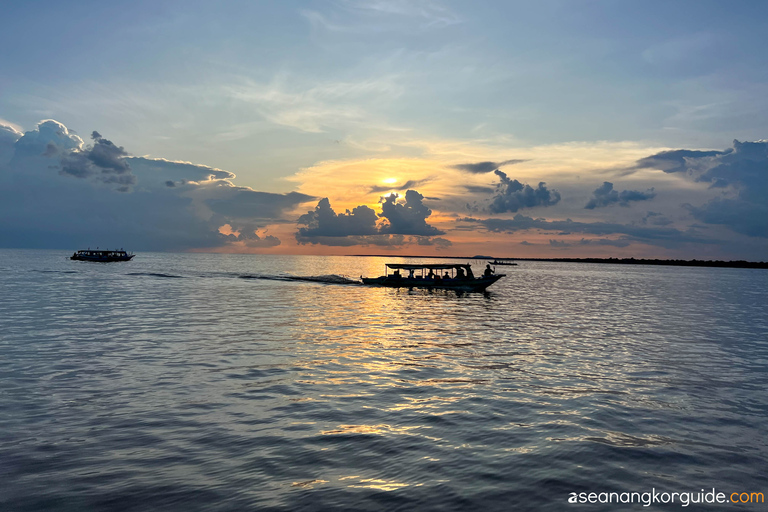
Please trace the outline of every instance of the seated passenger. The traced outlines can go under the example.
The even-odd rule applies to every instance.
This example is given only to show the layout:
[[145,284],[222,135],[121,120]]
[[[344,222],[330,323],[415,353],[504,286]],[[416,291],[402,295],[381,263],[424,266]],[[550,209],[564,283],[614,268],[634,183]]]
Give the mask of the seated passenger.
[[490,264],[487,264],[484,272],[484,276],[487,277],[489,277],[494,274],[493,273],[492,268],[491,270]]
[[459,267],[457,270],[456,275],[456,279],[463,279],[465,276],[463,268]]
[[448,271],[446,271],[443,277],[443,279],[451,279],[451,277]]

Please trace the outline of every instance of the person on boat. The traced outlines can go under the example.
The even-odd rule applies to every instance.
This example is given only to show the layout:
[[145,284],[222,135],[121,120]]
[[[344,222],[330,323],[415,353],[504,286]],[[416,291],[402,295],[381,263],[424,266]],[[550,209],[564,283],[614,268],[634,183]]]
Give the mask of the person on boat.
[[472,273],[471,267],[468,266],[466,270],[467,274],[467,278],[470,279],[474,279],[473,271]]
[[394,274],[393,272],[393,277],[396,278],[400,278],[401,276],[400,272],[399,270],[395,270]]
[[431,280],[435,279],[435,275],[433,269],[430,269],[428,274],[427,277],[427,278]]
[[493,275],[493,271],[490,266],[490,264],[487,264],[485,269],[484,274],[485,277],[489,277]]
[[465,274],[463,269],[462,267],[458,267],[456,273],[456,279],[461,279],[465,278]]
[[451,277],[448,271],[446,271],[443,277],[443,279],[451,279]]

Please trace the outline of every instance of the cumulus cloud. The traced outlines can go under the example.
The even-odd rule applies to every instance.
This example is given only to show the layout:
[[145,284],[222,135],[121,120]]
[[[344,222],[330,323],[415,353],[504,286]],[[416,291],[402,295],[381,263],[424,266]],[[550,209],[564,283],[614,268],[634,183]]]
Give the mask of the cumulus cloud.
[[619,192],[613,189],[613,184],[606,181],[593,192],[593,196],[586,205],[584,209],[591,209],[609,206],[614,204],[618,204],[624,207],[628,207],[630,201],[640,201],[652,199],[656,194],[653,187],[644,192],[629,190]]
[[381,233],[416,235],[427,236],[441,235],[446,233],[426,223],[426,219],[433,213],[423,202],[424,196],[415,190],[407,190],[405,196],[405,202],[397,202],[398,195],[392,194],[382,199],[382,212],[380,216],[389,222],[381,227]]
[[[119,147],[110,141],[104,138],[97,132],[93,131],[91,137],[94,143],[89,146],[78,148],[63,154],[60,161],[60,174],[72,176],[78,178],[93,178],[103,183],[116,185],[116,191],[127,192],[130,186],[136,183],[135,176],[131,173],[131,169],[125,158],[128,154],[123,147]],[[55,145],[49,144],[42,156],[51,157],[59,152]]]
[[511,159],[499,162],[488,161],[473,163],[466,163],[453,165],[452,168],[466,172],[476,174],[483,174],[498,170],[501,166],[511,165],[521,163],[527,161],[522,159]]
[[314,211],[310,211],[300,217],[296,223],[306,226],[298,229],[297,239],[305,239],[317,237],[340,237],[374,235],[380,233],[376,225],[377,217],[376,211],[367,206],[363,205],[355,207],[352,211],[347,210],[346,213],[337,214],[332,208],[328,198],[323,198],[318,203]]
[[496,195],[492,198],[489,208],[491,213],[517,212],[519,209],[540,206],[550,206],[558,203],[561,198],[559,192],[547,189],[545,182],[540,182],[537,188],[533,188],[527,184],[524,185],[517,180],[512,180],[503,172],[499,170],[494,170],[495,174],[500,177],[500,182],[496,188]]
[[[0,128],[0,242],[5,247],[39,247],[122,246],[137,250],[182,250],[221,247],[231,243],[254,247],[273,247],[281,243],[276,236],[255,233],[269,223],[289,222],[285,215],[302,203],[315,198],[300,193],[276,194],[261,192],[232,184],[234,174],[207,166],[143,157],[130,157],[125,149],[104,138],[97,132],[92,132],[93,145],[86,145],[79,136],[57,121],[46,120],[22,135],[7,127]],[[239,235],[223,235],[218,229],[228,223]]]
[[710,188],[722,191],[722,195],[700,206],[687,204],[683,206],[699,221],[708,224],[723,225],[734,231],[748,236],[768,238],[768,204],[765,199],[768,195],[768,141],[744,142],[734,140],[733,147],[722,151],[702,151],[678,150],[659,153],[639,160],[638,167],[657,168],[669,173],[679,173],[696,182],[709,183]]
[[223,236],[230,241],[235,242],[244,242],[245,246],[253,248],[266,248],[278,246],[282,243],[277,237],[270,235],[261,236],[252,229],[252,226],[230,226],[230,228],[240,232],[237,234],[232,233]]
[[12,126],[0,124],[0,166],[7,165],[13,156],[14,150],[14,146],[17,140],[21,138],[24,135]]
[[382,211],[378,216],[369,206],[361,205],[338,215],[333,209],[328,198],[321,199],[313,211],[309,211],[298,219],[299,228],[296,234],[296,240],[303,245],[307,243],[338,246],[366,245],[397,246],[411,244],[432,245],[440,249],[448,246],[452,243],[446,239],[434,237],[445,233],[425,222],[432,212],[423,202],[424,196],[414,190],[408,190],[405,195],[405,201],[398,202],[398,195],[394,193],[381,199]]

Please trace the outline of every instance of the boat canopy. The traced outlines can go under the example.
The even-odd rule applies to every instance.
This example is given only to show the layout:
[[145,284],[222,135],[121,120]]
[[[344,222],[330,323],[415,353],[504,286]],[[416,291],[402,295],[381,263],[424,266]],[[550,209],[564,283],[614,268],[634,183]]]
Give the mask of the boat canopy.
[[468,264],[399,264],[389,263],[385,266],[392,269],[414,270],[419,269],[441,269],[439,270],[450,269],[469,268],[472,266]]

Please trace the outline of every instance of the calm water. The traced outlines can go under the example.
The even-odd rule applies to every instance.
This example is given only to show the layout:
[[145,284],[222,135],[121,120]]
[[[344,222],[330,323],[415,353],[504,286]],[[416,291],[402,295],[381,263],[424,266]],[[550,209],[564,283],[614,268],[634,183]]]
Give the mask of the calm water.
[[[484,510],[595,510],[595,506],[566,504],[570,492],[616,492],[677,491],[768,492],[766,483],[768,399],[768,271],[522,262],[485,294],[397,290],[350,285],[334,275],[380,275],[384,258],[140,254],[130,263],[102,264],[68,261],[64,251],[0,251],[0,510]],[[649,508],[615,504],[604,509]],[[748,511],[749,505],[719,506]]]

